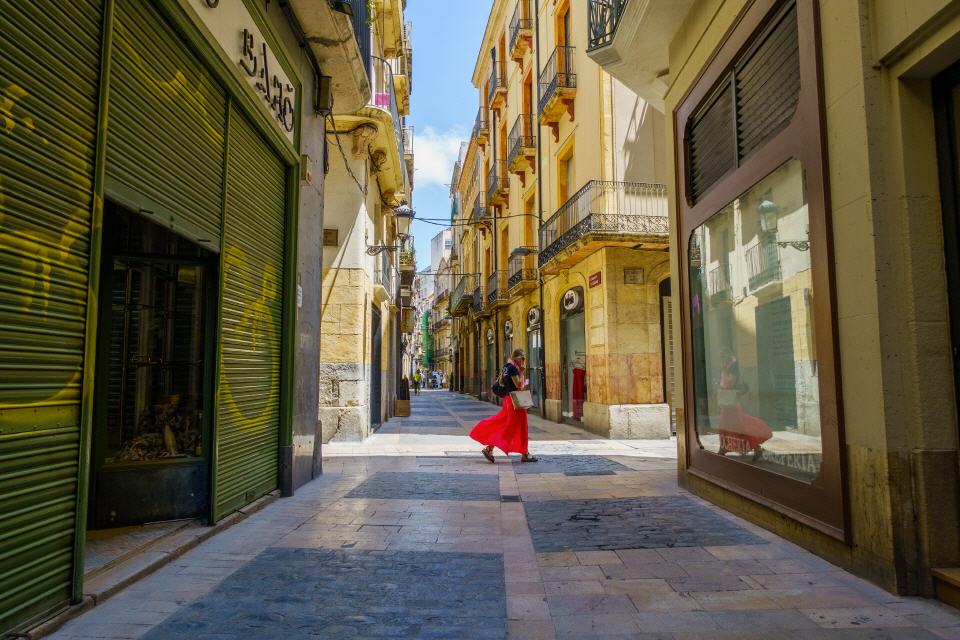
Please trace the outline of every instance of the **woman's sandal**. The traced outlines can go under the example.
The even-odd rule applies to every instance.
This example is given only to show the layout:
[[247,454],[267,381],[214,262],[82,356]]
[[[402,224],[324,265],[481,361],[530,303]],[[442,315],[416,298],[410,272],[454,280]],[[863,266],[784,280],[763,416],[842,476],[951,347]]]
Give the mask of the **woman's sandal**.
[[495,464],[495,459],[493,455],[492,450],[488,448],[483,448],[482,453],[487,460],[491,463]]
[[522,456],[521,458],[521,462],[538,462],[539,460],[536,456],[532,456],[528,455],[526,456]]

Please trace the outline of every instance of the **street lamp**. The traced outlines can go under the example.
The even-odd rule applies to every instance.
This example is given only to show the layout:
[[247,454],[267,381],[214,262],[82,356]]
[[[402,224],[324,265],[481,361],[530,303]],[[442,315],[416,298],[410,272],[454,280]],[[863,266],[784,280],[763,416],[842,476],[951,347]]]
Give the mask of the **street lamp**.
[[374,256],[378,255],[386,251],[396,251],[401,249],[404,242],[411,237],[409,233],[412,222],[415,216],[415,211],[408,205],[407,201],[401,201],[399,205],[393,209],[398,240],[400,241],[400,245],[367,246],[366,251],[367,255]]

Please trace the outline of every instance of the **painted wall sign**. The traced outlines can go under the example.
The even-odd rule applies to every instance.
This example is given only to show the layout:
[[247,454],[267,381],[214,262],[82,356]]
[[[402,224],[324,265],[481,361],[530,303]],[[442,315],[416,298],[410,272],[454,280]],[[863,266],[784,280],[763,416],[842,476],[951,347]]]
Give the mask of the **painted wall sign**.
[[242,0],[237,0],[227,3],[211,0],[190,0],[196,14],[247,79],[249,85],[261,98],[264,108],[272,114],[277,125],[287,138],[293,143],[298,100],[295,88]]
[[593,288],[601,284],[602,278],[602,272],[597,272],[589,275],[589,287]]

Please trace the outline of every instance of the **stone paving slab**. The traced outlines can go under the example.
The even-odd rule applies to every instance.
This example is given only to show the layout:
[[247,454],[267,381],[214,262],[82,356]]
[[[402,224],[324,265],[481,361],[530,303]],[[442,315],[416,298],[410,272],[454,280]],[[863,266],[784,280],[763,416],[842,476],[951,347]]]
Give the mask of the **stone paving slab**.
[[656,496],[648,497],[605,500],[553,500],[538,502],[523,502],[536,551],[541,552],[721,546],[726,545],[763,544],[762,539],[684,496]]
[[618,472],[625,471],[631,471],[631,469],[619,463],[602,456],[586,455],[571,455],[567,456],[547,455],[540,455],[538,463],[528,464],[518,464],[513,471],[517,474],[534,474],[561,473],[566,476],[584,476],[613,475]]
[[422,472],[377,472],[347,494],[346,498],[399,499],[471,501],[499,501],[500,495],[498,478],[490,475]]
[[218,587],[200,600],[170,616],[144,636],[147,640],[181,640],[185,638],[324,638],[329,640],[367,638],[505,639],[506,599],[501,558],[494,554],[381,551],[350,551],[315,549],[271,548],[223,581]]

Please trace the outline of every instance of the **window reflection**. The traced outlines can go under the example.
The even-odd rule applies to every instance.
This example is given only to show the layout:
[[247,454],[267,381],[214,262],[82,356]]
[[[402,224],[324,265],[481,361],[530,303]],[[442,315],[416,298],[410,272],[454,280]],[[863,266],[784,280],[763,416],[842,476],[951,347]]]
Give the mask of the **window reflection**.
[[714,453],[810,482],[818,475],[822,458],[819,400],[819,384],[813,327],[814,298],[811,271],[808,211],[801,162],[792,159],[709,219],[693,233],[689,246],[696,425],[701,446]]

